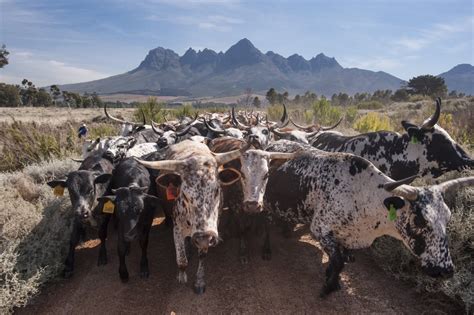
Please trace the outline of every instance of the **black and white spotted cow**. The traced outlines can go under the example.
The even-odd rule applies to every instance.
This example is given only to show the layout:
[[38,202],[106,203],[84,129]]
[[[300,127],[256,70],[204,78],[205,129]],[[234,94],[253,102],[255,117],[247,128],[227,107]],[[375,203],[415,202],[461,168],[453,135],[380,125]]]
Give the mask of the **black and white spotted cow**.
[[164,160],[149,162],[140,160],[138,161],[148,168],[160,170],[161,174],[156,181],[158,185],[169,188],[169,194],[173,196],[175,203],[172,215],[174,225],[173,229],[177,263],[179,269],[178,274],[178,282],[187,283],[186,269],[189,262],[186,253],[185,239],[190,237],[193,244],[198,248],[199,262],[194,289],[197,294],[204,293],[206,285],[204,277],[204,259],[210,247],[217,245],[219,238],[217,226],[219,214],[222,206],[221,183],[226,184],[226,180],[219,176],[218,167],[240,157],[242,151],[238,150],[220,154],[212,153],[206,145],[201,143],[186,140],[168,147],[164,155]]
[[342,121],[342,117],[332,126],[326,127],[313,125],[311,126],[303,126],[296,124],[290,117],[289,121],[301,130],[282,130],[274,129],[273,132],[279,139],[283,139],[297,142],[307,144],[317,135],[323,132],[336,128]]
[[418,174],[426,178],[435,178],[440,176],[444,173],[453,170],[460,170],[474,167],[474,161],[449,135],[445,130],[436,124],[440,116],[441,99],[437,99],[435,113],[420,126],[415,125],[406,121],[402,121],[402,125],[407,132],[401,135],[395,132],[381,131],[351,136],[344,136],[332,133],[324,133],[317,136],[311,144],[316,148],[327,151],[352,153],[365,158],[369,160],[383,172],[395,180]]
[[[324,296],[339,288],[339,275],[347,259],[346,250],[366,248],[378,237],[388,235],[401,240],[410,251],[421,260],[422,268],[432,277],[452,275],[454,268],[447,244],[446,229],[451,213],[443,199],[443,193],[465,186],[474,185],[474,177],[465,178],[449,181],[435,186],[415,187],[408,185],[416,176],[397,182],[385,175],[370,162],[360,157],[345,153],[322,153],[315,151],[298,152],[294,157],[279,167],[271,174],[265,187],[264,203],[266,208],[278,217],[288,222],[309,224],[312,235],[318,240],[329,257],[329,264],[326,271],[326,280],[320,295]],[[264,160],[268,152],[254,151],[254,155],[260,155]],[[242,168],[243,178],[246,174],[246,170]],[[264,187],[257,183],[252,183],[258,187]]]

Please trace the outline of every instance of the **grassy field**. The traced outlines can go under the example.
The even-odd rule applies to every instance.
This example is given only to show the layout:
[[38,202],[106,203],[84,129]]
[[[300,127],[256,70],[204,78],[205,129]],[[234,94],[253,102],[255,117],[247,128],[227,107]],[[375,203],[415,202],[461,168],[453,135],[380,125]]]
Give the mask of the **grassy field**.
[[[0,225],[0,313],[10,312],[15,307],[25,305],[45,284],[58,276],[66,252],[71,219],[70,206],[67,198],[55,199],[45,183],[54,177],[60,177],[78,167],[76,163],[69,160],[69,156],[78,156],[80,145],[75,132],[81,122],[87,122],[92,137],[117,134],[118,126],[101,121],[103,109],[29,108],[0,108],[0,149],[2,153],[0,159]],[[379,264],[390,275],[412,284],[422,291],[439,292],[449,297],[453,302],[462,304],[468,312],[474,307],[474,277],[472,272],[474,257],[474,188],[468,188],[453,196],[449,196],[447,202],[454,212],[448,230],[451,252],[457,269],[454,278],[442,281],[436,281],[423,275],[412,255],[397,241],[386,238],[377,241],[372,252]],[[387,129],[401,131],[400,121],[406,118],[418,124],[431,114],[433,109],[430,100],[412,103],[396,103],[375,111],[359,110],[353,112],[346,108],[338,108],[339,115],[345,115],[346,119],[339,130],[349,134],[356,134],[354,127],[358,120],[366,119],[364,127],[369,129],[379,125],[379,120],[387,116]],[[474,98],[465,98],[444,102],[440,124],[472,154],[474,142]],[[314,114],[310,108],[290,109],[290,114],[302,121]],[[110,109],[111,113],[131,120],[136,112],[132,109]],[[463,173],[452,172],[443,176],[441,180],[474,175],[471,170]],[[325,111],[319,111],[317,119],[334,118]],[[376,118],[366,120],[368,113],[376,113]],[[418,180],[417,185],[427,184]]]

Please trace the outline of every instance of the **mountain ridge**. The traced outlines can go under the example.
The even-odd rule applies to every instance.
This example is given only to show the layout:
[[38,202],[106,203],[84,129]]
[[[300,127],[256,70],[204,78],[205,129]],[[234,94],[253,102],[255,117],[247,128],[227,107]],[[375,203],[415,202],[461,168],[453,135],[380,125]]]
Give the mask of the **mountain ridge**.
[[250,40],[243,38],[224,52],[218,52],[207,48],[197,51],[190,47],[181,57],[171,49],[160,47],[150,50],[137,67],[125,73],[93,81],[59,86],[65,90],[84,93],[96,92],[100,94],[128,93],[135,94],[139,91],[146,91],[150,94],[157,95],[190,96],[228,96],[241,94],[247,87],[257,92],[264,92],[272,87],[278,90],[285,90],[291,93],[303,93],[308,90],[327,96],[341,92],[352,94],[359,92],[372,92],[378,89],[398,89],[404,81],[386,72],[342,67],[335,58],[320,53],[308,60],[296,53],[286,58],[272,51],[264,53],[254,46]]

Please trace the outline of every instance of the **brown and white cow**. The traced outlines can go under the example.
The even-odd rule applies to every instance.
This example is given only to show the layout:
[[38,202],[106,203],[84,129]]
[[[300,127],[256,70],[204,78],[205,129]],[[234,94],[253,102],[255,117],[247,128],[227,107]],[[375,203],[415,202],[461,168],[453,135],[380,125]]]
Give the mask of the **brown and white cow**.
[[[177,264],[179,269],[177,278],[180,283],[187,283],[186,269],[189,262],[186,253],[185,239],[189,237],[198,250],[199,262],[194,289],[197,294],[204,293],[206,285],[204,277],[204,259],[210,247],[217,245],[219,239],[218,228],[218,220],[222,205],[222,192],[221,185],[231,183],[234,179],[219,173],[219,167],[232,160],[239,158],[242,150],[237,150],[221,154],[212,153],[206,145],[201,143],[186,140],[168,147],[163,160],[150,162],[138,160],[146,167],[163,171],[157,179],[157,185],[167,187],[167,195],[173,196],[175,202],[173,212],[174,236]],[[233,176],[238,178],[239,174]]]

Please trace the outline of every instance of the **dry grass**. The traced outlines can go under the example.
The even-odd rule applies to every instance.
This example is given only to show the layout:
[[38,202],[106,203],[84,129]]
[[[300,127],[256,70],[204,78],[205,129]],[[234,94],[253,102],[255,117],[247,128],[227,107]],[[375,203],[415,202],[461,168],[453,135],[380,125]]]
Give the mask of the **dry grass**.
[[68,198],[64,197],[57,199],[53,196],[50,188],[44,183],[54,177],[62,177],[70,171],[77,168],[77,163],[70,161],[59,161],[55,160],[37,165],[28,166],[22,172],[0,173],[0,209],[0,269],[0,313],[4,314],[12,312],[14,308],[25,305],[39,290],[44,283],[55,278],[63,267],[63,261],[67,252],[72,215]]

